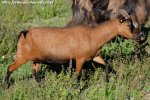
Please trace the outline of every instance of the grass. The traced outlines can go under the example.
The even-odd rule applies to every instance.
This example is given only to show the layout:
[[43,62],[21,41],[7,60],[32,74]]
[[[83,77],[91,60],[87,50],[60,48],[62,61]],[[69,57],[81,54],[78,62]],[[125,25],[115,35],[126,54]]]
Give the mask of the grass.
[[[32,76],[31,67],[31,62],[29,62],[13,72],[11,80],[14,84],[8,89],[4,89],[2,86],[6,72],[7,67],[9,66],[15,57],[17,39],[20,31],[32,27],[42,27],[65,26],[71,18],[71,4],[70,0],[55,0],[53,4],[49,5],[41,5],[35,4],[33,5],[29,4],[25,5],[17,4],[13,5],[9,4],[4,4],[0,3],[0,17],[1,21],[0,26],[0,98],[3,100],[65,100],[84,100],[82,99],[91,100],[140,100],[149,99],[150,95],[149,93],[150,89],[150,45],[145,45],[147,46],[141,48],[140,57],[142,59],[136,58],[139,45],[134,41],[130,40],[126,40],[122,38],[118,37],[113,41],[103,46],[101,50],[103,58],[109,60],[110,66],[116,70],[117,76],[112,73],[109,74],[110,79],[110,83],[105,83],[104,78],[104,71],[101,65],[91,65],[90,68],[95,68],[93,71],[84,69],[82,72],[81,82],[77,84],[76,78],[76,74],[74,71],[71,78],[68,70],[62,71],[58,74],[56,72],[45,70],[45,80],[38,84]],[[148,35],[147,43],[150,44],[150,36]],[[146,26],[146,27],[150,27],[150,20]],[[42,65],[41,70],[46,67],[46,65]],[[57,65],[53,67],[59,68],[60,66]]]

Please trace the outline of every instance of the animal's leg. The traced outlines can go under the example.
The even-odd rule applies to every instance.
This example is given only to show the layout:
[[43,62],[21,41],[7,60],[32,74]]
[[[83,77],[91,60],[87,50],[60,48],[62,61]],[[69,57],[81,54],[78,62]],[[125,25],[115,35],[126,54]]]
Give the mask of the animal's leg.
[[5,86],[6,84],[9,88],[10,83],[9,85],[9,79],[12,72],[23,64],[27,62],[28,61],[22,58],[18,58],[7,68],[7,72],[5,78]]
[[35,62],[33,62],[32,69],[32,71],[36,81],[39,82],[40,82],[40,80],[38,76],[38,70],[39,64],[38,64]]
[[105,78],[106,82],[109,82],[108,75],[109,71],[109,67],[108,63],[107,63],[99,56],[97,56],[93,58],[93,61],[97,62],[97,63],[105,65]]
[[106,65],[105,61],[99,56],[95,57],[94,56],[93,61],[94,61],[100,64]]
[[78,80],[80,80],[80,78],[81,70],[85,60],[82,58],[77,58],[76,61],[76,71],[78,76]]

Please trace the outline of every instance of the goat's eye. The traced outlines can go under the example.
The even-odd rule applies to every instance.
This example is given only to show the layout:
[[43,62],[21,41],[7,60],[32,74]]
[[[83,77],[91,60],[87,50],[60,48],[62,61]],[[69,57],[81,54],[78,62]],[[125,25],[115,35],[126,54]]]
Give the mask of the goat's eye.
[[119,21],[121,23],[125,22],[126,20],[124,17],[122,18],[120,18]]

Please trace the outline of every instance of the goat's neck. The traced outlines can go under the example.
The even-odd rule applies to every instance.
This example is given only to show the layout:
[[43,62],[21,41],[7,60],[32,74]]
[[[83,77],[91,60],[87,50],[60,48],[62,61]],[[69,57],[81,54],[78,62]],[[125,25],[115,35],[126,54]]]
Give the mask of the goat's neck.
[[100,47],[112,39],[119,34],[116,33],[118,33],[117,30],[117,25],[115,25],[115,23],[108,22],[110,23],[105,23],[102,25],[96,27],[93,32],[94,36],[95,42],[97,42],[98,49]]

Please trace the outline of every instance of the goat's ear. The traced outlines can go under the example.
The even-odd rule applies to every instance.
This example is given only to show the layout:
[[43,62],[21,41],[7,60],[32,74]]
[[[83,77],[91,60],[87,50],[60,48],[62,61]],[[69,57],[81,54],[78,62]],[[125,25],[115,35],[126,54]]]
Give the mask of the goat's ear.
[[122,23],[127,20],[126,19],[126,18],[123,17],[119,19],[119,22]]

